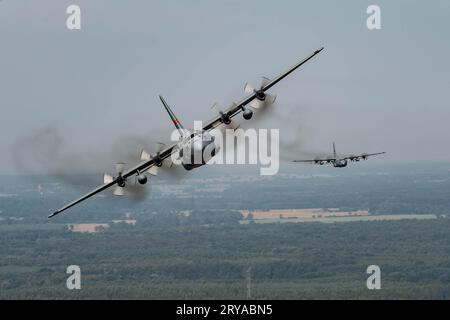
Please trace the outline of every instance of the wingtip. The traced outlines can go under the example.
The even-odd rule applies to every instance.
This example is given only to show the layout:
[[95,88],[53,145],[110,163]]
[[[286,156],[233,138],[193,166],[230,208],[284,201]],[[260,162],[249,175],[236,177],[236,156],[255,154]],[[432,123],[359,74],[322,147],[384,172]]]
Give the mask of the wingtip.
[[53,217],[59,213],[59,211],[56,211],[51,214],[47,216],[49,217],[47,218],[52,218]]

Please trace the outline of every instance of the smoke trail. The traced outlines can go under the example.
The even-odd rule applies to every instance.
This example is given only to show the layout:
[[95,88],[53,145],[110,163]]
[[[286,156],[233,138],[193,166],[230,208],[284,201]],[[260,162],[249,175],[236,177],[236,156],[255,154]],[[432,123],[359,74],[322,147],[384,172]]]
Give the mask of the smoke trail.
[[[102,183],[101,174],[106,171],[115,174],[113,165],[117,162],[125,162],[128,168],[139,163],[140,152],[144,149],[154,153],[156,143],[163,135],[161,130],[154,130],[142,136],[134,135],[122,136],[108,145],[102,145],[94,150],[86,150],[78,152],[69,149],[70,145],[57,126],[48,125],[23,137],[14,144],[11,152],[17,172],[25,174],[35,182],[40,183],[42,175],[50,176],[56,181],[61,181],[75,187],[84,189],[88,185],[96,186]],[[139,186],[135,186],[130,183],[128,190],[128,194],[141,198],[148,194],[148,189]],[[175,170],[176,173],[167,177],[177,179],[180,174],[180,170]]]
[[294,106],[288,107],[279,103],[275,102],[275,104],[264,109],[255,111],[252,121],[242,123],[241,127],[244,129],[257,126],[261,128],[275,128],[280,129],[280,161],[290,161],[301,158],[313,159],[316,157],[326,157],[329,153],[308,149],[307,142],[312,136],[314,130],[311,125],[307,125],[304,115],[309,103],[295,103]]

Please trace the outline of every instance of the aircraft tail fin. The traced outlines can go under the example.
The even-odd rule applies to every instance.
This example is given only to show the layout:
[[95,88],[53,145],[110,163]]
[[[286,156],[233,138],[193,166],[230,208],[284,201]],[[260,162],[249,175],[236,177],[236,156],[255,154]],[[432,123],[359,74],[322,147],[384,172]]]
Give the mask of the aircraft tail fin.
[[161,95],[159,95],[159,97],[162,103],[169,115],[174,125],[178,130],[183,138],[184,134],[185,136],[185,130],[181,123],[175,115],[169,106]]
[[336,151],[335,142],[333,142],[333,158],[336,159],[337,157]]

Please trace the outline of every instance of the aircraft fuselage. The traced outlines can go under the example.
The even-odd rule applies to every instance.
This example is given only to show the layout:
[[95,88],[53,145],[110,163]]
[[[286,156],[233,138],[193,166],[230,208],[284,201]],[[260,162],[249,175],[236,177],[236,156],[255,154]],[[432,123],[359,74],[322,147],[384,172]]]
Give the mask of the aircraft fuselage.
[[189,171],[204,165],[221,149],[215,142],[214,137],[210,135],[207,131],[202,131],[201,133],[195,134],[193,138],[189,139],[180,145],[179,157],[181,158],[184,169]]
[[333,166],[338,168],[342,168],[347,166],[347,160],[343,159],[343,160],[338,159],[333,162]]

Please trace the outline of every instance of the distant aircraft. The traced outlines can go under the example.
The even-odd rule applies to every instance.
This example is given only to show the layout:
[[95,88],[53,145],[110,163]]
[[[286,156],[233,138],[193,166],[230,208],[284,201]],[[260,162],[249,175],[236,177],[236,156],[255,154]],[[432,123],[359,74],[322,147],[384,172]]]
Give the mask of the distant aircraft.
[[340,168],[346,167],[349,159],[352,162],[357,162],[361,160],[366,160],[369,158],[368,157],[376,155],[384,154],[387,152],[382,152],[369,154],[365,153],[358,155],[354,155],[354,154],[347,156],[342,157],[338,157],[336,151],[335,143],[333,141],[333,155],[324,159],[325,158],[318,158],[320,157],[310,160],[293,160],[293,162],[307,162],[322,165],[327,164],[331,164],[335,167]]
[[[180,134],[180,140],[168,147],[161,143],[158,144],[154,153],[152,154],[147,151],[143,150],[141,154],[141,163],[125,171],[125,163],[116,163],[116,170],[117,174],[113,176],[106,174],[104,176],[104,184],[100,186],[76,200],[57,210],[48,216],[50,218],[83,201],[115,185],[114,195],[121,196],[125,195],[125,186],[133,181],[128,181],[134,176],[134,183],[146,184],[147,180],[145,173],[155,176],[160,166],[171,167],[172,163],[171,158],[172,154],[178,155],[178,159],[182,159],[182,166],[187,170],[191,170],[205,164],[209,160],[202,157],[201,161],[196,162],[194,158],[194,154],[202,153],[206,150],[211,150],[210,154],[213,156],[217,153],[218,147],[210,133],[208,132],[222,124],[229,128],[236,129],[239,125],[231,119],[242,111],[244,120],[250,120],[254,112],[247,105],[254,109],[259,109],[271,104],[275,101],[276,96],[265,92],[271,88],[280,81],[321,52],[324,48],[322,47],[277,77],[273,80],[263,77],[260,87],[255,89],[249,84],[245,84],[244,91],[249,95],[240,102],[232,104],[227,110],[223,111],[215,104],[212,109],[218,115],[206,123],[201,130],[190,132],[183,127],[180,122],[161,95],[160,100],[168,113],[174,125]],[[186,150],[184,157],[183,150]],[[190,156],[187,155],[190,149]]]

